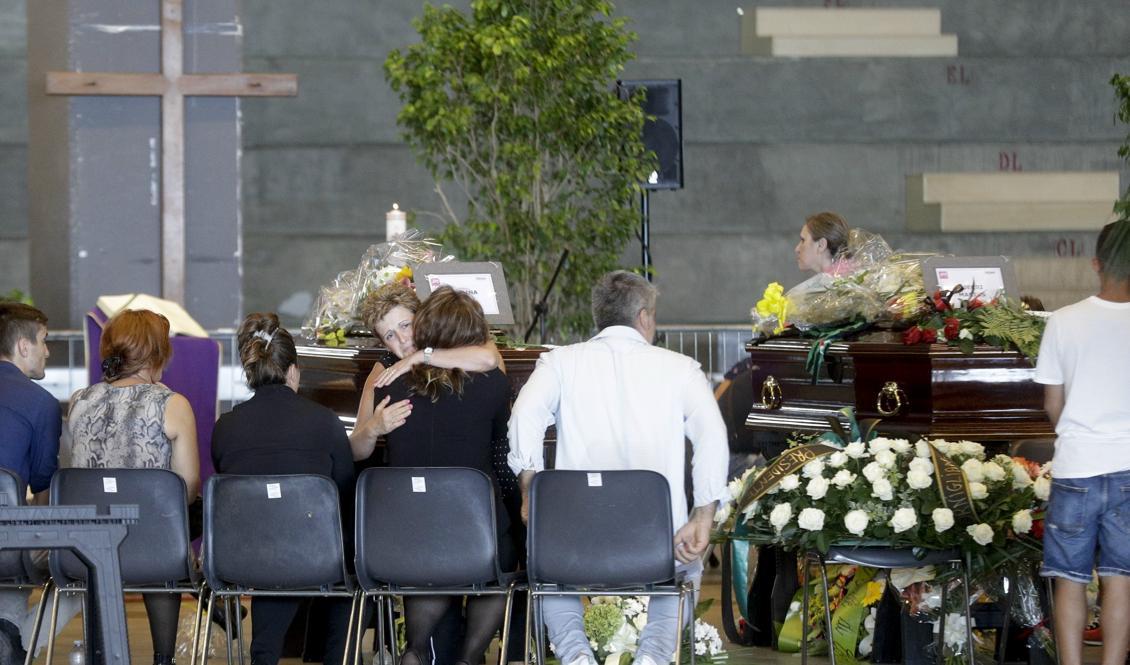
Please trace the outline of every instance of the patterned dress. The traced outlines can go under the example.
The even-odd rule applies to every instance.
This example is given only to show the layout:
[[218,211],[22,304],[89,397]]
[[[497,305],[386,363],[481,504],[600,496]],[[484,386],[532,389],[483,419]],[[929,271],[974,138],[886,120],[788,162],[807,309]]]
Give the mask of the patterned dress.
[[72,401],[68,426],[72,437],[71,466],[79,468],[171,468],[172,443],[164,431],[166,404],[174,393],[168,387],[158,384],[141,384],[119,387],[102,382],[79,391]]

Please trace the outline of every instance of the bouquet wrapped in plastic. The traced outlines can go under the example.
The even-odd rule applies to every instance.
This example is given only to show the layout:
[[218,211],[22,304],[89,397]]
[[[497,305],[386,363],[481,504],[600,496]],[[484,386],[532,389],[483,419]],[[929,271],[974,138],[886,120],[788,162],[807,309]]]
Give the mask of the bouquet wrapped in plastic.
[[836,257],[832,272],[820,273],[797,285],[781,296],[778,290],[770,294],[771,285],[765,296],[752,313],[755,331],[765,335],[779,333],[788,323],[803,331],[815,328],[830,328],[854,322],[895,324],[913,320],[923,313],[925,294],[921,275],[920,262],[924,254],[895,253],[881,236],[859,229],[852,229],[846,246]]
[[339,273],[331,283],[321,288],[311,313],[302,326],[303,333],[329,345],[340,345],[346,333],[358,322],[358,307],[369,293],[388,282],[405,281],[410,284],[414,270],[419,264],[453,260],[453,256],[443,256],[441,243],[424,237],[418,230],[411,230],[394,240],[371,245],[364,254],[357,268]]

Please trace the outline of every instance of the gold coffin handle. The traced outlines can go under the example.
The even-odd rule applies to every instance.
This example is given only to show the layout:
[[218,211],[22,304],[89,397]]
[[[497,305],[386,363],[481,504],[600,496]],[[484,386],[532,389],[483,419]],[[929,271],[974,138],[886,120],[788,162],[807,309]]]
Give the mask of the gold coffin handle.
[[894,416],[900,414],[904,409],[910,405],[906,394],[895,381],[887,381],[879,392],[876,401],[876,408],[879,414],[886,417]]
[[781,408],[782,400],[782,392],[779,382],[771,375],[764,378],[761,388],[761,403],[764,408],[772,410]]

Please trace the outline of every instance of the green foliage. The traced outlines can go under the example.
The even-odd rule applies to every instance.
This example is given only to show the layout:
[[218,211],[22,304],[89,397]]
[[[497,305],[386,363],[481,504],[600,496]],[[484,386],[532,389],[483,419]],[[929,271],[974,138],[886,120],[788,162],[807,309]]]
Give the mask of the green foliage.
[[[423,39],[417,44],[391,53],[385,63],[385,76],[404,104],[397,118],[406,139],[435,179],[448,224],[443,239],[462,259],[502,261],[510,288],[517,329],[521,333],[534,317],[534,306],[550,279],[563,248],[572,252],[549,304],[551,337],[558,340],[586,333],[591,327],[588,298],[595,277],[618,266],[618,260],[637,223],[639,184],[654,164],[654,155],[646,151],[640,138],[644,116],[638,103],[619,99],[611,85],[632,55],[629,46],[636,39],[606,0],[473,0],[469,15],[454,8],[425,5],[423,15],[413,23]],[[457,186],[469,200],[467,218],[459,220],[443,190],[444,184]]]
[[[1130,75],[1123,75],[1115,74],[1110,82],[1115,89],[1115,93],[1118,106],[1115,117],[1122,123],[1130,125]],[[1115,205],[1115,212],[1123,219],[1130,219],[1130,186],[1127,191]],[[1122,145],[1117,154],[1130,164],[1130,133],[1128,133]]]
[[974,333],[983,337],[987,343],[1004,348],[1016,348],[1028,358],[1033,359],[1037,357],[1042,336],[1046,323],[1046,319],[1032,315],[1017,302],[1009,299],[1002,299],[997,306],[987,306],[974,310],[973,314],[980,329]]
[[29,305],[34,305],[34,303],[30,296],[24,293],[19,289],[13,289],[5,293],[0,295],[0,301],[18,302]]

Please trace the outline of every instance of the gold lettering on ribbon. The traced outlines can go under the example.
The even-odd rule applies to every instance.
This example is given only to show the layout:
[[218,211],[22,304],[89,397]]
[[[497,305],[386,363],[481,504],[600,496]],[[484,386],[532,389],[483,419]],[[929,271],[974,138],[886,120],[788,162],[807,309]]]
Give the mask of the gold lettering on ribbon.
[[840,449],[824,444],[809,444],[788,449],[777,458],[751,483],[738,503],[740,510],[744,510],[753,502],[758,500],[779,483],[782,478],[799,470],[807,463],[835,452]]
[[929,444],[931,456],[935,471],[936,481],[943,506],[952,510],[956,521],[963,518],[968,519],[975,523],[979,521],[971,497],[966,479],[962,471],[953,460],[938,450],[933,444]]

